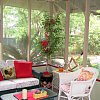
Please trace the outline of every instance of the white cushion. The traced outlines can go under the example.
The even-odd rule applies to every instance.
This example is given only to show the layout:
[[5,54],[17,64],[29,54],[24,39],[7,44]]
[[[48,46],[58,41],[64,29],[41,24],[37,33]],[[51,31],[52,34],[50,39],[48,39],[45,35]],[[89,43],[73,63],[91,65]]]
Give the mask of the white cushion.
[[35,78],[21,78],[17,79],[12,79],[11,81],[15,83],[16,83],[16,87],[19,88],[27,87],[32,86],[39,85],[39,79]]
[[3,68],[8,66],[8,65],[5,61],[1,60],[3,61],[0,61],[0,68]]
[[70,83],[65,83],[67,84],[61,84],[61,89],[67,93],[71,92],[70,91]]
[[3,80],[5,81],[0,81],[0,91],[2,91],[12,89],[16,89],[16,83],[12,82],[8,80]]
[[[6,60],[6,62],[8,65],[9,66],[14,66],[14,62],[15,60]],[[16,59],[16,61],[27,61],[25,60],[18,60]]]
[[52,59],[52,61],[53,65],[58,66],[56,65],[60,66],[64,66],[64,63],[65,65],[64,59]]

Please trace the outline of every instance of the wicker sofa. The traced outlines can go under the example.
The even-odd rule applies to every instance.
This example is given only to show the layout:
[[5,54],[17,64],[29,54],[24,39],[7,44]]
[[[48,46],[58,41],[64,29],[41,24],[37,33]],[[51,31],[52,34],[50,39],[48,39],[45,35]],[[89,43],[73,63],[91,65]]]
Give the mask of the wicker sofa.
[[[24,88],[31,89],[32,88],[39,87],[39,79],[34,77],[26,77],[18,78],[18,77],[14,79],[8,79],[10,80],[5,79],[7,80],[4,79],[0,81],[0,95],[5,94],[10,92],[10,93],[15,91],[19,91]],[[4,61],[0,61],[0,68],[3,69],[1,68],[5,66],[5,62]],[[11,64],[10,62],[9,66],[12,66],[14,65],[12,62],[12,65]],[[23,73],[23,69],[21,69],[22,71]],[[33,75],[33,72],[32,73]]]

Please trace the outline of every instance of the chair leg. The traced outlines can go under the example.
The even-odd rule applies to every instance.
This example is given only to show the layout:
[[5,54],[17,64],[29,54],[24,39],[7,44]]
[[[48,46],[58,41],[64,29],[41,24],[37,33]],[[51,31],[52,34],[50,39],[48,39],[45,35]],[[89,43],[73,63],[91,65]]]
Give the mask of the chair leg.
[[61,91],[59,89],[58,100],[60,100]]
[[72,100],[70,95],[69,97],[68,95],[68,100]]
[[88,96],[89,100],[91,100],[90,95]]

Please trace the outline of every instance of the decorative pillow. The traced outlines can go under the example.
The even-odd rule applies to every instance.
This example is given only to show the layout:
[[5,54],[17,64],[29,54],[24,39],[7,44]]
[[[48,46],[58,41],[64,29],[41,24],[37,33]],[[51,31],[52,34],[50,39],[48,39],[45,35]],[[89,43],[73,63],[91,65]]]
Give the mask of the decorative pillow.
[[32,62],[18,61],[14,61],[15,69],[16,74],[16,78],[24,78],[33,77],[32,72]]
[[82,69],[82,70],[78,78],[78,81],[85,81],[89,80],[93,77],[93,73],[89,71]]
[[4,80],[3,77],[1,70],[0,73],[0,81]]
[[2,71],[2,72],[4,79],[12,79],[16,78],[15,69],[14,67],[8,67],[10,66],[6,67],[5,67],[1,69]]

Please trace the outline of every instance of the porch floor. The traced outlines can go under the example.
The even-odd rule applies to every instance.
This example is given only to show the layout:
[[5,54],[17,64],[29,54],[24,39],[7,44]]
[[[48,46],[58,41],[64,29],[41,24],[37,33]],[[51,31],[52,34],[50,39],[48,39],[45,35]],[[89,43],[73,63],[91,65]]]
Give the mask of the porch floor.
[[[56,89],[52,90],[57,93],[60,92]],[[65,98],[64,98],[60,98],[60,100],[69,100]],[[88,100],[88,97],[84,97],[84,99],[82,100]],[[58,100],[58,98],[53,99],[56,100]],[[72,99],[75,100],[79,100],[77,99]],[[81,100],[83,99],[78,99]],[[63,93],[62,95],[64,95]]]

